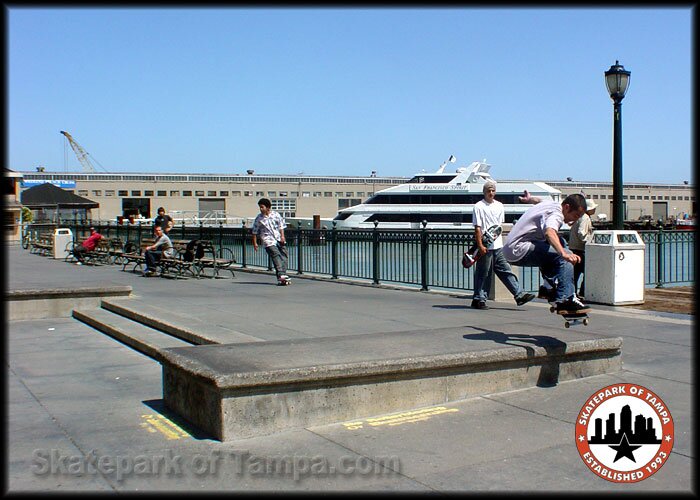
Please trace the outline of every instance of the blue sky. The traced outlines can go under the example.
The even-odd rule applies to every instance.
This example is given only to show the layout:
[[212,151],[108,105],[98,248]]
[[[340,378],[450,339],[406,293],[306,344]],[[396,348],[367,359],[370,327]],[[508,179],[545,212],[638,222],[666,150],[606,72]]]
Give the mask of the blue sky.
[[99,171],[130,172],[265,173],[321,175],[352,175],[409,176],[421,170],[432,171],[453,154],[459,167],[486,158],[496,179],[519,179],[612,181],[612,102],[605,87],[604,72],[618,60],[631,74],[631,85],[622,105],[623,173],[625,182],[693,183],[691,163],[691,80],[692,10],[691,5],[671,8],[481,8],[452,6],[448,8],[94,8],[7,8],[7,166],[14,170],[81,171],[81,167],[60,131],[68,131],[89,153]]

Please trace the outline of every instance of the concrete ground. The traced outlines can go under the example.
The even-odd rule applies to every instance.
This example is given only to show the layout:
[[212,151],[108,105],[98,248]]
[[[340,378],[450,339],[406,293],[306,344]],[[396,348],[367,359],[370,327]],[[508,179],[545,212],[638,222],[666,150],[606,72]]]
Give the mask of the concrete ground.
[[[622,371],[555,385],[482,396],[447,404],[281,433],[276,435],[220,443],[170,413],[162,404],[161,367],[157,362],[69,317],[9,322],[7,330],[8,437],[6,474],[8,491],[246,491],[401,491],[408,492],[575,491],[694,492],[692,333],[693,316],[650,311],[628,307],[595,306],[589,327],[578,327],[593,335],[623,337]],[[233,279],[175,280],[139,277],[119,270],[121,266],[81,267],[30,254],[16,245],[5,246],[8,289],[105,284],[131,284],[135,298],[267,340],[462,327],[465,335],[476,335],[505,322],[521,324],[521,333],[504,341],[527,350],[539,334],[567,339],[562,319],[548,312],[546,303],[538,300],[519,308],[512,302],[491,302],[488,312],[469,309],[469,295],[360,286],[294,277],[292,287],[276,287],[271,275],[238,271]],[[575,420],[584,403],[600,389],[621,382],[643,385],[661,397],[674,418],[674,447],[661,470],[641,482],[621,484],[602,479],[588,469],[575,447]]]

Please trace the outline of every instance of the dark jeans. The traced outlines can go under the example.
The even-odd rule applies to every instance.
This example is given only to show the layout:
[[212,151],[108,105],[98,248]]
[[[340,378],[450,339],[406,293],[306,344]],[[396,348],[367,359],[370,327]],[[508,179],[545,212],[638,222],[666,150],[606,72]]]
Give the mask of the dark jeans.
[[282,245],[278,244],[270,247],[265,247],[266,252],[270,257],[272,259],[273,265],[276,271],[276,275],[278,279],[283,275],[286,275],[287,269],[288,254],[286,249],[286,245]]
[[[516,262],[510,262],[514,265],[523,266],[539,267],[541,274],[549,288],[554,288],[556,283],[555,303],[563,302],[569,299],[575,294],[575,290],[573,278],[573,265],[558,254],[550,245],[548,241],[535,241],[533,249],[524,257]],[[568,248],[568,244],[560,236],[560,242],[564,248]]]
[[81,244],[74,247],[73,252],[74,257],[80,262],[84,262],[84,253],[88,252],[88,250]]
[[579,278],[583,275],[579,291],[579,295],[585,296],[585,277],[584,273],[585,265],[585,251],[578,250],[572,249],[571,251],[576,255],[580,256],[580,262],[574,265],[574,284],[575,290],[578,286]]
[[151,271],[155,271],[157,263],[161,260],[162,254],[163,252],[159,250],[147,250],[145,253],[146,268],[144,271],[146,272]]

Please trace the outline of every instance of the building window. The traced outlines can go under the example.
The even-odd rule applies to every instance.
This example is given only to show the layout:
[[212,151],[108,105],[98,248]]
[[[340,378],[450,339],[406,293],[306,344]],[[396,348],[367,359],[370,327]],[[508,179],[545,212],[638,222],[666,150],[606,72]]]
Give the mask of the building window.
[[658,198],[654,195],[652,195],[651,198],[651,200],[655,200]]
[[113,190],[106,190],[105,192],[105,196],[107,197],[111,197],[115,195],[115,191]]
[[275,197],[277,196],[275,191],[268,191],[268,197]]
[[644,198],[644,200],[649,200],[650,199],[648,195],[645,195]]
[[598,195],[597,194],[593,194],[592,197],[592,199],[598,199]]
[[88,190],[78,190],[78,195],[81,196],[88,196]]
[[256,197],[262,197],[264,196],[264,192],[260,191],[256,191]]
[[144,192],[144,196],[153,196],[154,191],[150,190],[145,190]]
[[342,197],[343,195],[343,193],[341,192],[335,192],[335,197],[338,198]]
[[180,196],[180,192],[175,190],[171,190],[170,192],[170,196],[173,197],[175,197]]
[[361,199],[348,199],[342,198],[338,200],[338,208],[339,210],[353,206],[361,204]]
[[321,197],[321,194],[323,193],[319,192],[314,192],[313,195],[313,197]]
[[102,191],[100,190],[93,190],[93,196],[102,196]]
[[131,196],[141,196],[141,191],[139,190],[132,190],[131,192]]
[[119,196],[128,196],[128,191],[126,190],[119,190],[118,193]]
[[286,197],[288,196],[288,192],[284,191],[281,191],[279,194],[280,197]]
[[244,196],[249,197],[253,195],[254,194],[250,191],[244,191]]
[[157,192],[157,196],[162,197],[168,196],[167,195],[167,191],[163,190],[158,190]]
[[216,191],[208,191],[207,194],[208,192],[207,196],[214,197],[216,196]]
[[195,191],[195,196],[204,196],[204,191],[198,190],[199,191]]
[[324,197],[332,197],[332,192],[324,192]]
[[192,191],[188,190],[184,190],[183,192],[182,190],[182,196],[192,196]]
[[[227,191],[220,191],[219,193],[219,197],[220,196],[226,197],[229,196],[229,192]],[[214,194],[210,194],[210,196],[214,196]],[[214,193],[216,192],[211,192],[210,190],[210,193]]]
[[302,192],[302,197],[307,197],[305,198],[311,197],[311,193],[309,192]]
[[241,196],[241,192],[239,191],[233,191],[232,190],[231,195],[235,197],[237,196]]
[[291,194],[292,197],[297,197],[299,196],[299,192],[295,191],[292,191]]

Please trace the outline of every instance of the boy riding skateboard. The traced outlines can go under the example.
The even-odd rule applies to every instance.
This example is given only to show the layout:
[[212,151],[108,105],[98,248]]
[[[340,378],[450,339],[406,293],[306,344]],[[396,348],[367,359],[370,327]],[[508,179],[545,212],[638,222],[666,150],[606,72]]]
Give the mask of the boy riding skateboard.
[[538,267],[546,283],[554,287],[549,297],[556,312],[564,316],[585,314],[591,309],[576,296],[573,278],[573,266],[581,259],[567,249],[566,242],[557,234],[564,223],[571,224],[580,218],[586,209],[586,200],[581,194],[568,195],[561,203],[554,201],[544,201],[525,192],[519,201],[536,205],[526,211],[513,227],[507,238],[503,248],[504,257],[513,265]]
[[258,251],[258,236],[261,240],[266,251],[272,260],[276,273],[278,285],[287,285],[292,283],[287,273],[287,263],[288,257],[284,232],[286,225],[284,218],[278,213],[271,210],[271,201],[266,198],[261,198],[258,202],[260,212],[257,216],[252,227],[252,243],[255,251]]

